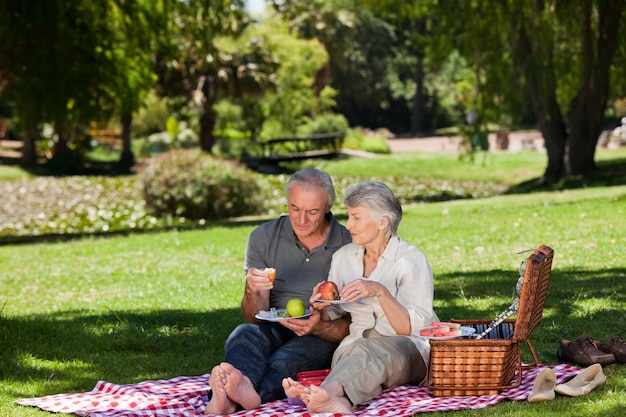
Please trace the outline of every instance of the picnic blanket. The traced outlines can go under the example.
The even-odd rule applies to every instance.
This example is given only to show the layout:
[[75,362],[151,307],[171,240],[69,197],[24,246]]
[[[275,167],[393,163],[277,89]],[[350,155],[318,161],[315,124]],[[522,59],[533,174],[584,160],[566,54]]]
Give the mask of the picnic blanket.
[[[199,376],[183,376],[165,380],[147,381],[130,385],[118,385],[103,381],[99,381],[93,390],[85,393],[52,395],[43,397],[17,400],[18,405],[33,406],[52,412],[94,417],[201,417],[207,401],[209,374]],[[407,417],[418,413],[448,411],[467,409],[480,409],[492,406],[506,399],[517,401],[527,400],[538,373],[547,366],[540,365],[536,368],[524,372],[521,385],[494,395],[475,396],[433,397],[429,388],[421,386],[399,386],[384,391],[367,406],[354,411],[354,416],[378,416]],[[241,417],[273,417],[278,416],[301,417],[329,417],[334,415],[329,413],[310,414],[304,405],[290,404],[288,400],[280,400],[260,405],[258,409],[242,411],[233,415]],[[549,366],[554,370],[558,383],[562,383],[579,373],[582,369],[566,364]]]

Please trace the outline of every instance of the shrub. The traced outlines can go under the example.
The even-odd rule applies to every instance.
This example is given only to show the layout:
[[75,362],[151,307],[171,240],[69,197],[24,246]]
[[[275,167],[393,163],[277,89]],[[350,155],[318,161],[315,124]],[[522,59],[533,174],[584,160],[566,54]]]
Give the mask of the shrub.
[[384,154],[390,154],[391,151],[386,138],[384,136],[376,134],[368,135],[360,128],[349,129],[343,143],[343,147],[347,149],[355,149],[373,153]]
[[343,132],[348,130],[349,124],[346,118],[341,114],[327,112],[321,114],[302,127],[306,135],[322,133]]
[[135,137],[144,137],[154,133],[166,130],[166,122],[170,116],[171,110],[167,99],[161,98],[152,90],[146,99],[145,108],[141,108],[133,117],[132,130],[132,135]]
[[242,167],[233,162],[215,158],[196,149],[181,149],[169,151],[149,160],[146,165],[139,173],[139,183],[147,208],[159,216],[185,217],[192,219],[215,219],[246,215],[259,214],[263,209],[262,194],[256,178],[257,174]]
[[64,149],[54,154],[50,160],[46,162],[46,168],[55,175],[77,175],[84,172],[84,152],[79,149]]

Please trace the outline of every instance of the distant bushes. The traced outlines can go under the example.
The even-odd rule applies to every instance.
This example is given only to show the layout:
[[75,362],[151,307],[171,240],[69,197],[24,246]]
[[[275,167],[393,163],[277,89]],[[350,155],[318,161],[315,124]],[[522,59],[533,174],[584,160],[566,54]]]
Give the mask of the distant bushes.
[[189,150],[180,149],[169,151],[147,161],[146,165],[139,173],[139,184],[147,209],[160,216],[172,216],[193,219],[216,219],[246,215],[260,214],[264,209],[261,188],[258,182],[257,174],[240,166],[233,162],[216,158],[195,149]]
[[390,154],[391,150],[386,139],[383,135],[374,133],[372,134],[367,134],[363,129],[357,128],[349,129],[343,143],[343,147],[347,149],[353,149],[360,150],[372,153],[385,154]]
[[[155,159],[147,160],[137,175],[109,176],[41,176],[29,179],[0,180],[0,244],[86,235],[135,232],[173,228],[183,230],[204,227],[212,220],[229,216],[255,215],[274,216],[284,214],[286,208],[285,187],[289,174],[269,175],[256,174],[232,163],[195,151],[181,149],[162,154]],[[367,179],[376,179],[385,182],[393,189],[403,205],[409,204],[470,198],[483,198],[503,193],[508,186],[499,183],[385,176],[363,176],[354,175],[337,175],[334,179],[340,202],[341,192],[351,185]],[[336,211],[342,212],[341,205],[336,205]]]
[[323,133],[344,132],[349,129],[349,124],[344,115],[328,112],[326,112],[319,115],[315,118],[309,121],[308,123],[301,127],[302,134],[307,135]]

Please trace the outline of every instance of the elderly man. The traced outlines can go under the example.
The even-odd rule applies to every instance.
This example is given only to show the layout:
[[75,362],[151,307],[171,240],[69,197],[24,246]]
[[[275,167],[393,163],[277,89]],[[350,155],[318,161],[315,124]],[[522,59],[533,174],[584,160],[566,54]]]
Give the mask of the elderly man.
[[[231,334],[225,343],[225,361],[213,368],[209,382],[211,389],[211,397],[204,414],[230,414],[241,408],[250,409],[259,407],[261,403],[285,398],[281,379],[301,371],[327,368],[338,344],[348,332],[349,320],[321,321],[320,312],[312,305],[308,319],[291,319],[278,322],[261,322],[255,317],[260,311],[285,308],[289,299],[298,298],[307,303],[316,284],[327,278],[333,253],[351,240],[349,232],[335,220],[331,211],[336,195],[330,175],[316,169],[308,168],[294,173],[287,184],[288,215],[265,223],[252,232],[247,243],[245,259],[246,281],[241,310],[249,323],[239,325]],[[276,272],[275,280],[271,280],[267,268],[274,268]]]

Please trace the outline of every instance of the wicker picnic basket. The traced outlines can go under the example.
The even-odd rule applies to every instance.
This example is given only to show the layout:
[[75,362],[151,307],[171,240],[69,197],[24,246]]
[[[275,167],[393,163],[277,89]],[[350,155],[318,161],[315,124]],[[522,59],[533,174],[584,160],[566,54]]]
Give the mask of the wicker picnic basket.
[[[505,320],[484,339],[467,338],[444,340],[430,340],[431,352],[427,379],[425,385],[431,388],[434,396],[452,396],[497,394],[502,390],[520,386],[522,371],[537,366],[538,360],[536,352],[529,339],[531,333],[541,321],[546,300],[554,250],[543,244],[527,259],[517,313],[515,320]],[[462,325],[477,328],[479,334],[481,329],[488,326],[491,320],[454,320]],[[527,345],[534,359],[534,364],[522,364],[520,349],[522,343]],[[516,372],[518,376],[513,382]]]

